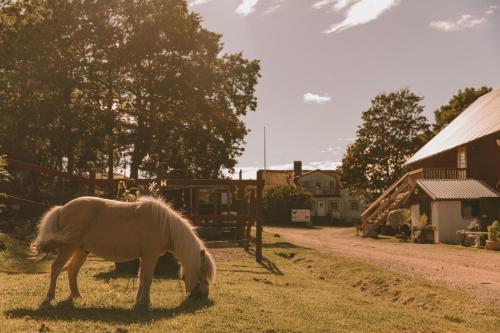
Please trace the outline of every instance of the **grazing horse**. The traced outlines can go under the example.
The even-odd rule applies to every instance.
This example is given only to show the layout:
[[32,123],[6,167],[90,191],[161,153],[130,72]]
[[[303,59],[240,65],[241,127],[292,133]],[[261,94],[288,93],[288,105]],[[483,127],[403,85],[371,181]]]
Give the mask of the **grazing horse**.
[[37,258],[42,258],[51,252],[57,252],[57,256],[51,267],[50,285],[46,301],[50,301],[55,297],[56,281],[63,268],[67,267],[71,295],[71,299],[81,297],[77,283],[78,272],[90,253],[107,260],[117,262],[140,258],[139,285],[135,305],[148,305],[150,301],[150,287],[158,258],[168,251],[172,252],[181,263],[186,290],[190,297],[208,297],[210,283],[214,281],[216,270],[214,262],[203,243],[196,235],[190,222],[170,207],[167,203],[155,198],[145,197],[136,202],[122,202],[94,197],[80,197],[64,205],[51,208],[41,219],[37,236],[31,245],[32,254]]

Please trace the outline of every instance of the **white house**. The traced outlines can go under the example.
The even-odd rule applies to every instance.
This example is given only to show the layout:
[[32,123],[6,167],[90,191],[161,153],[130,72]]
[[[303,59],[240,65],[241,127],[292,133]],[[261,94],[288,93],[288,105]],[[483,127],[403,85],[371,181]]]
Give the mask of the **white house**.
[[361,219],[361,214],[365,208],[366,203],[363,197],[350,195],[347,190],[343,189],[340,185],[338,179],[338,173],[334,170],[302,170],[302,161],[294,161],[294,170],[263,170],[263,177],[267,187],[289,185],[294,185],[300,187],[309,192],[313,195],[313,205],[311,215],[316,221],[320,220],[326,222],[342,221],[351,222],[356,221]]

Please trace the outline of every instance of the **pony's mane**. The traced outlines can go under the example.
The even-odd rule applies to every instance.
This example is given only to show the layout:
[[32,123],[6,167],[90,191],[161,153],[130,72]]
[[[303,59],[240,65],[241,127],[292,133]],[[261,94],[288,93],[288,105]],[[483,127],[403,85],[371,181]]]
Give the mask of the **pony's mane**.
[[170,204],[161,199],[147,196],[140,198],[140,202],[146,204],[151,204],[154,218],[166,223],[171,241],[171,249],[181,262],[186,276],[193,278],[198,278],[194,275],[201,271],[201,250],[205,250],[207,260],[205,268],[209,282],[215,281],[216,269],[213,259],[206,249],[204,243],[196,234],[193,226],[188,219],[184,217],[181,213],[172,208]]

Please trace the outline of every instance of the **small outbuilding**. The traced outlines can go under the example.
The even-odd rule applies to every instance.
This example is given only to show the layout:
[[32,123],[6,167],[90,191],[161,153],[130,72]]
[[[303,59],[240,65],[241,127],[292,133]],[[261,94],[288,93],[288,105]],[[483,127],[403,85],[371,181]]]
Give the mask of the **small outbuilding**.
[[497,217],[497,210],[500,205],[500,194],[484,182],[476,179],[418,179],[409,200],[412,225],[417,226],[420,224],[421,216],[425,214],[428,218],[428,223],[432,224],[434,231],[434,241],[452,244],[458,243],[458,239],[456,233],[457,229],[466,229],[471,222],[475,220],[482,224],[486,225],[490,223],[491,219]]

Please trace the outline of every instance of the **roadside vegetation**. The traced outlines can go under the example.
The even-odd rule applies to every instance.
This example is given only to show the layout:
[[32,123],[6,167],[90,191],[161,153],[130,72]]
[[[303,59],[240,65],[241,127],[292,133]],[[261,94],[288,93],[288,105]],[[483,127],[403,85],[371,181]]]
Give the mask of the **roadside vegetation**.
[[263,193],[263,202],[264,222],[267,224],[291,224],[291,213],[292,209],[311,209],[313,197],[311,193],[300,187],[289,185],[284,186],[274,186],[265,189]]
[[7,258],[16,259],[16,265],[10,265],[10,273],[0,272],[0,316],[2,331],[11,332],[42,331],[109,332],[239,332],[365,332],[369,331],[386,332],[402,331],[413,332],[491,332],[500,326],[500,310],[487,308],[476,303],[466,295],[420,279],[394,273],[365,264],[285,243],[278,236],[265,234],[264,265],[257,264],[253,256],[239,248],[212,249],[218,265],[218,279],[207,302],[187,301],[180,281],[173,279],[155,279],[152,288],[152,307],[148,310],[132,310],[136,282],[135,277],[113,273],[113,264],[91,257],[83,268],[80,280],[83,299],[72,304],[64,300],[68,293],[66,276],[60,278],[57,299],[51,307],[39,308],[39,303],[44,297],[48,281],[48,262],[43,262],[30,272],[23,272],[21,247],[14,247],[15,251],[11,254],[13,243],[8,243],[8,248],[3,251],[0,269],[4,269]]

